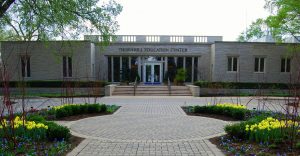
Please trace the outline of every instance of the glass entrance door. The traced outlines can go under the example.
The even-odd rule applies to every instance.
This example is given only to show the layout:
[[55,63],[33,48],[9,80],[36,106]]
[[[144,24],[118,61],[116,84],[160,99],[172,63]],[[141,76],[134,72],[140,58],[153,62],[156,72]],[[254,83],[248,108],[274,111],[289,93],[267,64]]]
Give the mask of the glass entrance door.
[[162,67],[161,63],[145,63],[144,66],[144,71],[143,69],[144,73],[143,73],[144,75],[144,80],[142,80],[146,83],[144,84],[160,84],[162,81]]

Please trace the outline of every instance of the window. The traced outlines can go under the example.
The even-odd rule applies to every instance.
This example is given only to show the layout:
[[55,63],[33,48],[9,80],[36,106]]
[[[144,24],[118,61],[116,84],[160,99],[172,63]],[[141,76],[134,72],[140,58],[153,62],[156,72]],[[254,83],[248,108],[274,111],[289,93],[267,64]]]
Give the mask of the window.
[[63,76],[66,77],[72,77],[72,58],[67,56],[63,56]]
[[281,72],[290,72],[291,63],[291,59],[289,58],[282,58],[281,61]]
[[30,57],[28,56],[21,56],[21,65],[22,77],[31,77],[30,61]]
[[255,64],[254,71],[257,72],[265,72],[265,58],[261,57],[256,57],[255,60]]
[[228,70],[227,71],[233,72],[237,72],[238,68],[238,58],[236,57],[228,57]]

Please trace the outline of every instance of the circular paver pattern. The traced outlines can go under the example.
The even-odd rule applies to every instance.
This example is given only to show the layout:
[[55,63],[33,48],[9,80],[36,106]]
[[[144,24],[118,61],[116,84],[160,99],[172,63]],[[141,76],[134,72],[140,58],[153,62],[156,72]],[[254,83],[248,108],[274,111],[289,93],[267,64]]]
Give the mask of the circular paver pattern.
[[134,115],[126,116],[109,115],[107,116],[102,116],[84,119],[78,121],[74,123],[70,126],[73,131],[80,134],[91,137],[98,138],[104,140],[133,141],[131,140],[140,141],[147,140],[158,141],[162,141],[191,140],[198,139],[218,134],[224,132],[223,127],[228,123],[223,121],[209,118],[202,117],[186,116],[155,116],[151,115],[135,116]]

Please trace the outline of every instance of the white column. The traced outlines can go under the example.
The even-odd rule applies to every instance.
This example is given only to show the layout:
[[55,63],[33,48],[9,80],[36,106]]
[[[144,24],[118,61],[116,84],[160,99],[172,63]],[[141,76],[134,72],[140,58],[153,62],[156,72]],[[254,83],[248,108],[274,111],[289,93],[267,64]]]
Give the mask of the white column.
[[111,78],[113,83],[114,81],[114,67],[113,69],[114,62],[114,58],[115,57],[111,56]]
[[198,58],[197,67],[197,80],[201,79],[200,78],[200,57],[198,55],[197,60]]
[[128,66],[130,70],[131,68],[131,57],[129,55],[128,62]]
[[177,61],[178,57],[174,57],[174,61],[176,66],[177,66]]
[[138,73],[141,79],[142,76],[141,75],[141,56],[138,56]]
[[192,77],[191,78],[193,84],[194,81],[194,57],[192,57]]
[[165,70],[164,69],[165,73],[168,71],[168,57],[165,57],[164,63],[165,62],[164,68]]

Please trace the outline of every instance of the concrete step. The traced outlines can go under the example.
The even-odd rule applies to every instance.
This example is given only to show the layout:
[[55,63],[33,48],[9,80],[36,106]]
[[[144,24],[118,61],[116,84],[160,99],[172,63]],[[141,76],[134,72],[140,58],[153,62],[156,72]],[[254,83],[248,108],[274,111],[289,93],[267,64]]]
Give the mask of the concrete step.
[[[169,94],[169,90],[168,86],[155,86],[139,85],[141,86],[137,86],[135,94],[137,96],[170,96]],[[133,96],[134,94],[134,86],[116,86],[114,91],[112,95],[129,96]],[[192,95],[188,87],[186,86],[171,86],[171,96],[192,96]]]

